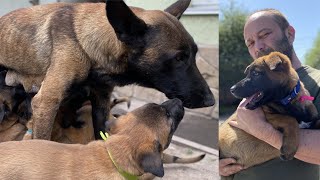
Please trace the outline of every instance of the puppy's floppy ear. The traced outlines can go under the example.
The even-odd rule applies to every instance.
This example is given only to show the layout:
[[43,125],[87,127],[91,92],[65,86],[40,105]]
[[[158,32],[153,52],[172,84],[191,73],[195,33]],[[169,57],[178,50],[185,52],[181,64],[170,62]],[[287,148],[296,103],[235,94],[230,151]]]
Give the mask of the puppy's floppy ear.
[[290,63],[290,61],[287,56],[281,53],[277,52],[273,52],[269,54],[264,61],[266,63],[270,70],[277,70],[284,69],[285,65],[289,63]]
[[185,10],[187,9],[190,4],[191,0],[179,0],[173,4],[164,10],[164,11],[169,13],[174,16],[178,19],[180,19],[180,18]]
[[164,171],[163,164],[161,156],[161,149],[162,149],[160,144],[157,140],[156,142],[142,145],[139,149],[140,151],[138,155],[138,163],[143,170],[147,173],[150,173],[158,177],[163,177],[164,175]]
[[142,155],[141,154],[140,165],[144,171],[144,172],[148,173],[147,172],[152,174],[158,177],[162,177],[164,176],[164,172],[163,163],[161,158],[161,154],[158,152],[154,152],[150,153],[146,153]]
[[147,28],[147,26],[143,20],[138,18],[125,3],[121,0],[107,0],[106,3],[106,11],[107,17],[109,22],[113,28],[119,40],[127,44],[128,45],[133,45],[139,41],[137,40],[143,36]]

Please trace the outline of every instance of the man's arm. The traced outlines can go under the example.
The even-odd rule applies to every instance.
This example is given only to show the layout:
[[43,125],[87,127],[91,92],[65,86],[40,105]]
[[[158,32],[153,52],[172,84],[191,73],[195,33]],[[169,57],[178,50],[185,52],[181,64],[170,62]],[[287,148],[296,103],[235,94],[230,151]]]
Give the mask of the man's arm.
[[[233,126],[241,129],[276,148],[280,149],[282,142],[282,133],[272,127],[272,125],[266,122],[265,116],[261,108],[258,108],[254,110],[249,110],[244,107],[248,102],[244,99],[239,105],[237,112],[238,118],[237,116],[237,121],[230,121],[229,124]],[[320,135],[320,131],[316,130],[301,129],[299,133],[300,137],[300,141],[299,146],[297,152],[295,156],[296,158],[306,162],[320,165],[320,141],[319,143]]]

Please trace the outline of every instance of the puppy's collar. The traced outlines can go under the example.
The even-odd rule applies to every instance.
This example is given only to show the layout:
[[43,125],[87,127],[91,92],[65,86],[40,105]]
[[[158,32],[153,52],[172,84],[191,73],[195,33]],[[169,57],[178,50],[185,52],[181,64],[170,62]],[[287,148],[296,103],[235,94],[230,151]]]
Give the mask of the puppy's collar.
[[[134,175],[131,174],[123,170],[118,166],[117,165],[114,160],[109,150],[107,150],[108,153],[111,160],[119,173],[127,180],[138,180],[138,176]],[[102,139],[106,141],[109,136],[109,135],[106,131],[104,134],[101,130],[100,132],[100,136],[101,134]]]
[[[300,84],[300,80],[298,80],[297,84],[294,88],[289,95],[282,99],[281,102],[283,105],[287,105],[288,104],[295,98],[296,98],[300,90],[301,85]],[[313,101],[314,99],[314,97],[310,96],[303,95],[299,98],[299,102],[304,102],[306,100]]]
[[301,84],[300,86],[300,80],[298,80],[297,84],[294,88],[290,93],[289,95],[288,95],[280,101],[283,105],[286,105],[290,103],[298,94],[300,90],[300,88]]

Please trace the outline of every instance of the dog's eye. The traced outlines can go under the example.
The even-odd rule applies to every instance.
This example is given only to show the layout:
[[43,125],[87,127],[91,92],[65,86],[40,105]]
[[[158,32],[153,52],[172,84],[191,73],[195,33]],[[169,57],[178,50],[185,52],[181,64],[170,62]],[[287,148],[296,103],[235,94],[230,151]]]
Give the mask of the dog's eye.
[[176,61],[183,61],[183,55],[180,53],[176,55],[175,58]]
[[182,52],[181,52],[177,54],[176,55],[174,59],[177,61],[185,61],[183,60],[188,59],[188,55],[186,53]]
[[171,117],[171,114],[167,111],[166,110],[166,115],[168,118]]
[[257,71],[252,71],[252,74],[255,76],[259,76],[261,73]]

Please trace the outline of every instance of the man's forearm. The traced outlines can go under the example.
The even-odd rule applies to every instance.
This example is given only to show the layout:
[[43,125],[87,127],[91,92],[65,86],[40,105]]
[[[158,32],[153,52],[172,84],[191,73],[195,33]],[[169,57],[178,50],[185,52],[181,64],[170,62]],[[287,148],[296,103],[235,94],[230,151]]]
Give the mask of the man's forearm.
[[[319,144],[320,131],[315,130],[301,129],[299,133],[300,133],[300,141],[299,146],[297,152],[295,156],[296,158],[306,162],[320,165],[320,142]],[[262,131],[261,135],[260,135],[256,137],[266,142],[272,146],[278,149],[280,149],[282,144],[282,134],[278,131],[274,129],[267,129],[264,131]]]

